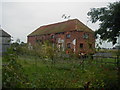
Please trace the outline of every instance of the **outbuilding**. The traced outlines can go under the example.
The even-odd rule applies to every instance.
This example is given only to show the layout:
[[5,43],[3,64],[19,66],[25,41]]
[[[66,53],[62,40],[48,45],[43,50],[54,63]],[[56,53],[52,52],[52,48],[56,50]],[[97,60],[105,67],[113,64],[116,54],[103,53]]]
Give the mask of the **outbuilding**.
[[10,46],[11,36],[11,35],[6,32],[1,28],[0,29],[0,56],[4,54]]

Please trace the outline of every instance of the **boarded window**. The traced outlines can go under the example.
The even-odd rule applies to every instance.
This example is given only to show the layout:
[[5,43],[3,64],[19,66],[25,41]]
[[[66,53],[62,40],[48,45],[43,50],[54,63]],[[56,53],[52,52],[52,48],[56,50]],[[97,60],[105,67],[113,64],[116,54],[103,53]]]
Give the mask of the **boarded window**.
[[80,48],[83,48],[83,43],[80,43]]

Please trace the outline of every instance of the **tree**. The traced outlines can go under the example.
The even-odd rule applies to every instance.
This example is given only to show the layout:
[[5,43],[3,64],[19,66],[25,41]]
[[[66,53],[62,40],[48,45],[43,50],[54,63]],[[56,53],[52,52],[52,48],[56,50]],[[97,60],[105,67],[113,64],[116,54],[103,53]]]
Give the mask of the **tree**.
[[[92,23],[97,23],[95,22],[100,21],[100,22],[99,26],[100,25],[99,29],[95,32],[96,37],[98,33],[99,34],[101,39],[104,40],[108,40],[109,43],[110,41],[114,44],[112,45],[116,44],[117,40],[118,35],[119,37],[120,31],[120,1],[118,2],[110,3],[107,7],[97,8],[92,8],[91,11],[90,11],[87,13],[89,17],[90,15],[90,21],[92,21]],[[120,71],[119,60],[119,56],[117,60],[118,76],[118,86],[120,83],[119,83],[120,81]]]
[[98,30],[95,31],[95,33],[96,37],[99,33],[100,37],[100,39],[104,40],[108,40],[108,42],[112,42],[114,46],[115,42],[116,43],[118,35],[119,37],[120,31],[120,1],[118,2],[110,3],[107,7],[97,8],[92,8],[87,14],[89,17],[90,15],[90,21],[93,23],[97,23],[95,22],[100,21],[99,27],[100,26]]

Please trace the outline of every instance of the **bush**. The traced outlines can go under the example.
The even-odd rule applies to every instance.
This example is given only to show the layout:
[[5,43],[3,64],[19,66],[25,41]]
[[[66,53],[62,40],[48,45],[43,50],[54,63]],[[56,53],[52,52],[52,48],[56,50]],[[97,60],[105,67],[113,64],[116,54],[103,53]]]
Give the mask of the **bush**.
[[30,83],[27,77],[24,73],[24,71],[22,67],[18,62],[17,64],[17,60],[18,58],[16,52],[15,53],[14,48],[11,47],[3,58],[3,62],[2,73],[2,87],[5,88],[18,88],[29,87],[30,85]]

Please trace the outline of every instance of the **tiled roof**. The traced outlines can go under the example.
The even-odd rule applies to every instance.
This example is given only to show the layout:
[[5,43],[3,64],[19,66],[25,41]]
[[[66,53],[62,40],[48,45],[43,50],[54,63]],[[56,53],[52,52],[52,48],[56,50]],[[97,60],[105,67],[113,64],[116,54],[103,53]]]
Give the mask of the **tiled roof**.
[[77,19],[74,19],[66,21],[53,24],[42,26],[37,29],[27,36],[32,36],[46,34],[56,33],[63,32],[71,31],[75,30],[89,32],[93,32],[93,31],[81,22]]

